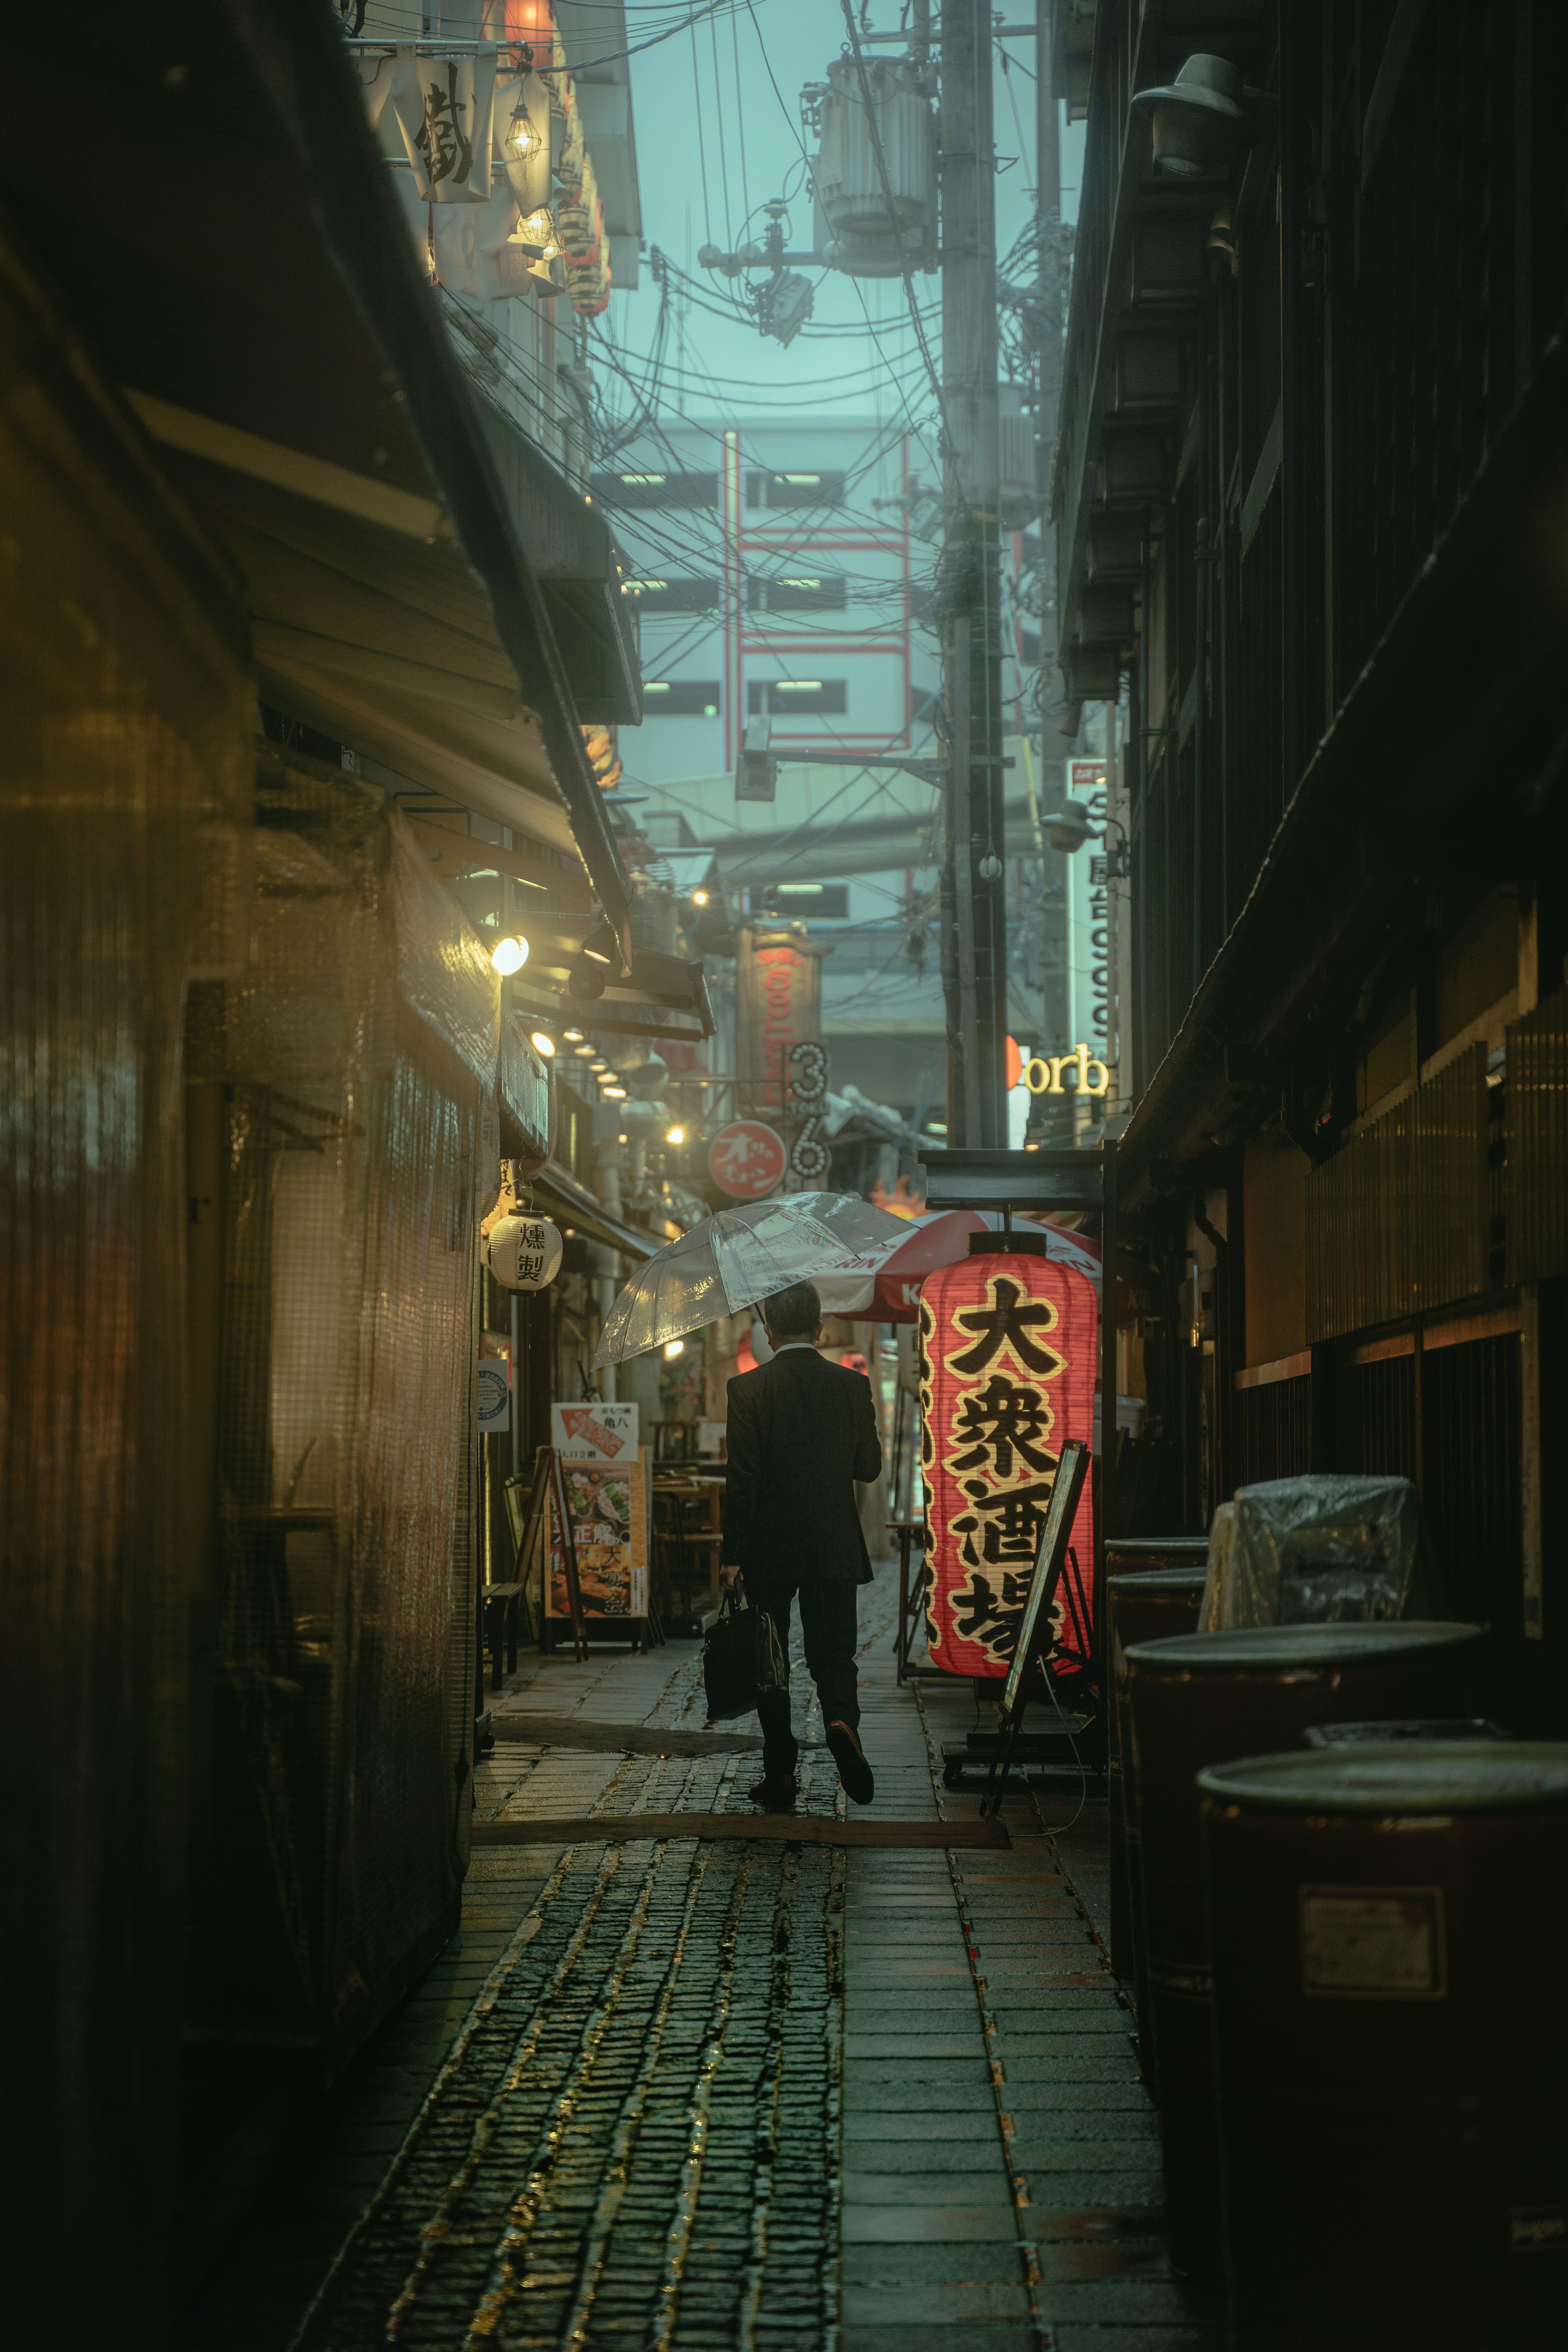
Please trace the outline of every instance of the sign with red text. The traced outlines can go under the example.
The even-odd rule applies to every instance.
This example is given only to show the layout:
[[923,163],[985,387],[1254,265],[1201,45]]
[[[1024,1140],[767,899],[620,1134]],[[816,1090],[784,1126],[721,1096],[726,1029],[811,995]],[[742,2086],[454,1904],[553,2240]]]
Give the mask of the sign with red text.
[[821,950],[807,940],[804,930],[742,926],[737,937],[736,992],[736,1066],[739,1108],[789,1125],[807,1100],[809,1071],[791,1059],[797,1045],[821,1039]]
[[[1089,1279],[1070,1265],[1033,1254],[989,1251],[936,1269],[923,1280],[919,1319],[923,1476],[926,1489],[928,1640],[933,1663],[951,1674],[1002,1679],[1010,1668],[1064,1440],[1091,1441],[1098,1360],[1098,1302]],[[1052,1630],[1076,1651],[1086,1648],[1093,1606],[1093,1517],[1091,1483],[1086,1480],[1076,1517]]]
[[713,1181],[733,1199],[758,1201],[773,1192],[784,1175],[787,1156],[783,1139],[774,1129],[758,1120],[733,1121],[715,1134],[709,1147],[709,1167]]

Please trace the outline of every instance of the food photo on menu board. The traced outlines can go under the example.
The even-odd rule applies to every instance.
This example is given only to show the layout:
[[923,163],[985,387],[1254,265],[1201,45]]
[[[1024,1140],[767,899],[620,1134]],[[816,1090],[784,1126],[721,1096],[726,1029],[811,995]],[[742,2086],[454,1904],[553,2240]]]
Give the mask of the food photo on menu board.
[[[560,1457],[567,1511],[572,1528],[583,1609],[588,1616],[640,1618],[647,1612],[647,1461],[638,1446],[638,1406],[634,1403],[589,1403],[552,1406],[552,1442]],[[564,1619],[570,1616],[564,1555],[552,1528],[547,1602],[549,1615]]]

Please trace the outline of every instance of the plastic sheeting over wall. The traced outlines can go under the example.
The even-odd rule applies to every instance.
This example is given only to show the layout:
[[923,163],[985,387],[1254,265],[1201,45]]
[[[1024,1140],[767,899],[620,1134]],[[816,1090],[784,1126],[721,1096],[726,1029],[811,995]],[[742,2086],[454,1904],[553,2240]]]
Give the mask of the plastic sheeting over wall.
[[212,1825],[201,1872],[190,2003],[199,2032],[297,2034],[330,2074],[449,1931],[467,1857],[473,1706],[474,1573],[468,1454],[477,1339],[473,1197],[479,1103],[495,1089],[499,994],[489,960],[379,791],[314,762],[263,757],[257,787],[257,896],[252,961],[243,978],[205,988],[192,1008],[190,1077],[221,1088],[223,1269],[218,1370],[217,1498],[211,1633],[216,1717]]
[[174,2166],[184,1833],[186,1575],[182,1303],[186,1203],[181,1162],[180,1030],[187,969],[234,950],[236,816],[247,815],[253,704],[243,612],[227,570],[163,487],[138,429],[96,378],[0,234],[0,1035],[3,1039],[0,1511],[6,1559],[0,1588],[0,1764],[4,1790],[0,2263],[8,2340],[40,2345],[73,2329],[68,2311],[101,2310],[127,2352],[158,2342],[159,2252]]

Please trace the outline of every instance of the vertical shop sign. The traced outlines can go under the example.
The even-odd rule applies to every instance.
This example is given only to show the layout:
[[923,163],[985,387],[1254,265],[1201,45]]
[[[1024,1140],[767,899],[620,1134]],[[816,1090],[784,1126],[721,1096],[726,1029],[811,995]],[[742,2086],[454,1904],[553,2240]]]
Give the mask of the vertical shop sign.
[[[940,1668],[955,1675],[1002,1679],[1011,1663],[1064,1442],[1071,1437],[1091,1444],[1097,1368],[1098,1307],[1092,1285],[1076,1268],[1043,1256],[1012,1251],[980,1254],[931,1273],[923,1283],[920,1316],[922,1461],[927,1498],[927,1612],[931,1654]],[[1056,1608],[1053,1638],[1076,1650],[1088,1638],[1092,1606],[1093,1526],[1091,1484],[1086,1479],[1070,1540],[1071,1552]]]
[[[1109,1040],[1109,914],[1104,857],[1080,853],[1068,859],[1068,1020],[1070,1039],[1087,1038],[1095,1055],[1105,1057]],[[1107,813],[1107,765],[1104,760],[1072,760],[1068,762],[1067,793],[1084,805],[1095,827],[1104,828]]]
[[[811,1091],[817,1066],[811,1057],[795,1060],[795,1049],[804,1044],[821,1045],[821,948],[809,941],[802,929],[742,928],[738,938],[736,1062],[739,1111],[744,1116],[778,1121],[789,1144],[812,1121],[821,1104]],[[792,1181],[801,1181],[801,1171],[792,1169]]]

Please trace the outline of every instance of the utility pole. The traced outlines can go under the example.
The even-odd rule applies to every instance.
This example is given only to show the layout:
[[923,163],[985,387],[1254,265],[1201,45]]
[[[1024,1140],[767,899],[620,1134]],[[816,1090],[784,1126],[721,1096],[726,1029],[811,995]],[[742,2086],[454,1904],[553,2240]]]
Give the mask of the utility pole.
[[[1062,378],[1065,257],[1061,234],[1060,140],[1054,79],[1056,0],[1037,0],[1037,314],[1038,337],[1037,484],[1041,496],[1040,692],[1041,799],[1058,804],[1061,793],[1047,793],[1044,769],[1047,744],[1058,751],[1060,737],[1047,717],[1047,705],[1055,698],[1058,671],[1059,603],[1056,572],[1056,539],[1048,510],[1049,481],[1058,427]],[[1068,859],[1041,838],[1041,999],[1047,1038],[1061,1049],[1074,1042],[1068,1035]]]
[[946,706],[952,736],[942,956],[948,1032],[948,1133],[954,1146],[1005,1148],[1007,1142],[1005,1068],[1007,1013],[1001,682],[995,194],[990,0],[945,0],[941,34],[942,395],[948,436],[948,530],[940,572]]

